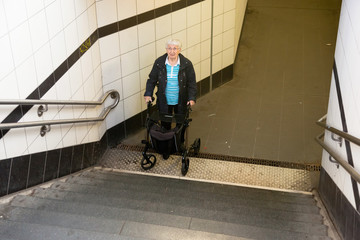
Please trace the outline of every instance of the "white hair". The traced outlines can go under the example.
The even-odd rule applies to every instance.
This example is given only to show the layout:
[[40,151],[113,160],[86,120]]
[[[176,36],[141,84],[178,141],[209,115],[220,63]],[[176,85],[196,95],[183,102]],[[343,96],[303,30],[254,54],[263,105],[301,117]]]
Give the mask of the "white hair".
[[180,40],[175,39],[171,39],[167,41],[165,45],[165,49],[166,48],[170,45],[174,45],[180,48],[180,50],[182,45],[180,41]]

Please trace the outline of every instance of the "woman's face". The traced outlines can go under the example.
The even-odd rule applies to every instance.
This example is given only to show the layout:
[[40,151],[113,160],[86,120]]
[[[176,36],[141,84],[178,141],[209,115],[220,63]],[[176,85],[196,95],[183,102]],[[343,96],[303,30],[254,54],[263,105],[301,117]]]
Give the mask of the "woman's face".
[[171,60],[177,60],[177,58],[179,54],[181,49],[178,46],[174,45],[168,45],[166,49],[167,51],[168,56],[170,59]]

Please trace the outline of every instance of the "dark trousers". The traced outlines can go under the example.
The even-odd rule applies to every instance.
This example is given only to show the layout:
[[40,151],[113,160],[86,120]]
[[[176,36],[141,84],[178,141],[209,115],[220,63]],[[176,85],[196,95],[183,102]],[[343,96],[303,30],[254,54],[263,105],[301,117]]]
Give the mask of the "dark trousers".
[[[174,114],[178,114],[178,105],[168,105],[168,112],[166,112],[170,115]],[[170,130],[171,128],[171,122],[167,122],[161,121],[161,125],[167,130]],[[181,139],[180,139],[183,144],[184,140],[184,136],[186,128],[187,127],[184,127],[181,132]],[[182,124],[181,123],[177,123],[176,125],[179,129],[180,128]]]
[[[172,115],[173,113],[177,114],[178,112],[178,105],[168,105],[168,110],[167,114]],[[161,124],[166,130],[170,130],[171,128],[171,122],[168,122],[162,121]]]

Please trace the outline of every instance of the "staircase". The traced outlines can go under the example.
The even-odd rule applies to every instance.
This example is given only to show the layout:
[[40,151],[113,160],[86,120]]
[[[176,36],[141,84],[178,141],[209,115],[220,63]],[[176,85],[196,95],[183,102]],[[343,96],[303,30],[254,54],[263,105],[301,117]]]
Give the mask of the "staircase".
[[56,181],[46,188],[36,187],[27,194],[18,194],[9,201],[0,205],[0,240],[41,240],[50,239],[54,240],[75,239],[98,240],[127,239],[154,239],[158,240],[167,239],[224,239],[328,239],[327,228],[323,223],[323,218],[320,214],[316,202],[311,194],[293,193],[202,182],[137,174],[110,171],[100,168],[93,168],[61,180]]

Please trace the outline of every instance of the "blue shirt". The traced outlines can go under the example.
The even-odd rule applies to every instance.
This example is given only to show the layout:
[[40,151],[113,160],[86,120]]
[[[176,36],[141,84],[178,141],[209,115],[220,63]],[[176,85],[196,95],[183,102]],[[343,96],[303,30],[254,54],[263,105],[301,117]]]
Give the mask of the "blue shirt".
[[175,66],[171,66],[168,61],[168,59],[166,59],[165,65],[166,63],[167,77],[167,83],[165,91],[165,95],[167,100],[167,104],[170,105],[177,105],[179,100],[179,90],[178,75],[180,67],[180,59],[178,59],[178,61],[176,65]]

